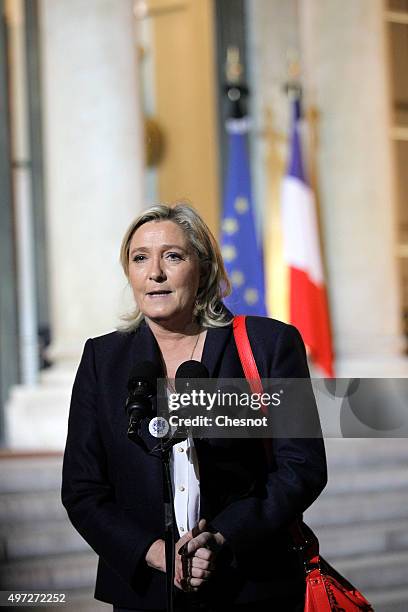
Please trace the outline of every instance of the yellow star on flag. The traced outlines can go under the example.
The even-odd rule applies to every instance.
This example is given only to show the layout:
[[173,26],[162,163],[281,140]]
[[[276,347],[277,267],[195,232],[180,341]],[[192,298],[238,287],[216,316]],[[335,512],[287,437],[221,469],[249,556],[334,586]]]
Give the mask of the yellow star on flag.
[[232,262],[237,256],[237,252],[235,246],[231,245],[224,245],[222,249],[222,255],[225,261],[228,262]]
[[249,207],[249,205],[247,199],[243,197],[237,197],[234,204],[235,209],[238,214],[243,214],[248,211]]
[[246,304],[252,305],[256,303],[259,299],[259,294],[257,289],[253,288],[247,288],[244,293],[244,300],[248,303]]
[[228,235],[232,235],[238,231],[239,227],[238,221],[234,218],[230,217],[228,217],[223,220],[222,224],[222,228],[224,232]]
[[233,270],[230,276],[231,280],[232,283],[234,287],[239,287],[243,285],[245,281],[245,278],[243,273],[239,270]]

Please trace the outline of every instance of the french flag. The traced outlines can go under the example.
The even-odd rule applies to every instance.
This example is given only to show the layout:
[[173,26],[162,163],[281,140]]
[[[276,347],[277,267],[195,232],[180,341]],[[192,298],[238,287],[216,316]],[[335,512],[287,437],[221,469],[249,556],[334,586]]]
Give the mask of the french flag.
[[293,98],[293,121],[288,169],[283,181],[282,190],[282,216],[284,244],[284,259],[289,269],[289,293],[290,321],[300,331],[313,363],[329,377],[334,377],[333,354],[329,313],[320,248],[317,214],[314,195],[306,179],[302,157],[300,133],[300,123],[301,111],[299,98]]

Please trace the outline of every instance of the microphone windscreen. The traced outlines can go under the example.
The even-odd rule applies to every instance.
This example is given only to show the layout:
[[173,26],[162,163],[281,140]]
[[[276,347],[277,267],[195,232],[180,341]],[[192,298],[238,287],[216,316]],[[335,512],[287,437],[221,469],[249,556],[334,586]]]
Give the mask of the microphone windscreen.
[[161,377],[162,375],[161,371],[157,364],[149,361],[144,361],[142,362],[137,362],[131,369],[128,381],[128,390],[132,391],[138,384],[142,383],[146,385],[150,393],[156,393],[157,379]]
[[199,378],[197,379],[205,378],[209,378],[209,374],[208,370],[205,365],[200,362],[194,360],[190,360],[185,362],[180,365],[176,372],[175,378]]

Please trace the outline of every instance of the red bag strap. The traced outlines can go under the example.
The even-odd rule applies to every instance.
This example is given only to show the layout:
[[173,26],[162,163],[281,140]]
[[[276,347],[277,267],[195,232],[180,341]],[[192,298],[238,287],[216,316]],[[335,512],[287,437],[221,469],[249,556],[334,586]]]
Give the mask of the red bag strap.
[[[234,317],[233,322],[233,331],[235,341],[242,367],[252,393],[263,393],[263,386],[252,350],[246,327],[246,315],[239,315]],[[289,528],[295,546],[309,562],[314,564],[318,562],[319,548],[319,543],[317,537],[310,530],[310,539],[307,539],[303,533],[301,526],[300,521],[295,521]],[[263,439],[265,450],[268,460],[271,458],[271,447],[267,439]],[[267,407],[262,405],[261,410],[267,414]]]
[[[246,328],[246,315],[239,315],[234,317],[233,322],[233,329],[234,337],[243,370],[252,392],[253,393],[263,393],[263,387],[259,373],[252,350]],[[261,409],[265,414],[267,411],[266,406],[262,406]]]

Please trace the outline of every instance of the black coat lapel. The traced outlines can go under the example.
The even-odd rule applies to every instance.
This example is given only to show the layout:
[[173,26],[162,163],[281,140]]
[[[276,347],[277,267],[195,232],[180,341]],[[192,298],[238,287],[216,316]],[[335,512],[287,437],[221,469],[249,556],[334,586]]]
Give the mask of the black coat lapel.
[[164,377],[164,373],[160,350],[156,340],[147,323],[143,320],[142,322],[135,332],[132,355],[133,359],[133,365],[138,362],[147,361],[151,361],[157,365],[160,369]]
[[220,328],[208,328],[203,350],[202,358],[202,362],[208,369],[210,378],[214,378],[218,376],[221,361],[228,342],[230,340],[232,331],[232,326]]
[[208,369],[210,378],[244,378],[244,374],[240,362],[233,335],[232,324],[226,327],[216,328],[208,328],[202,356],[202,362]]

